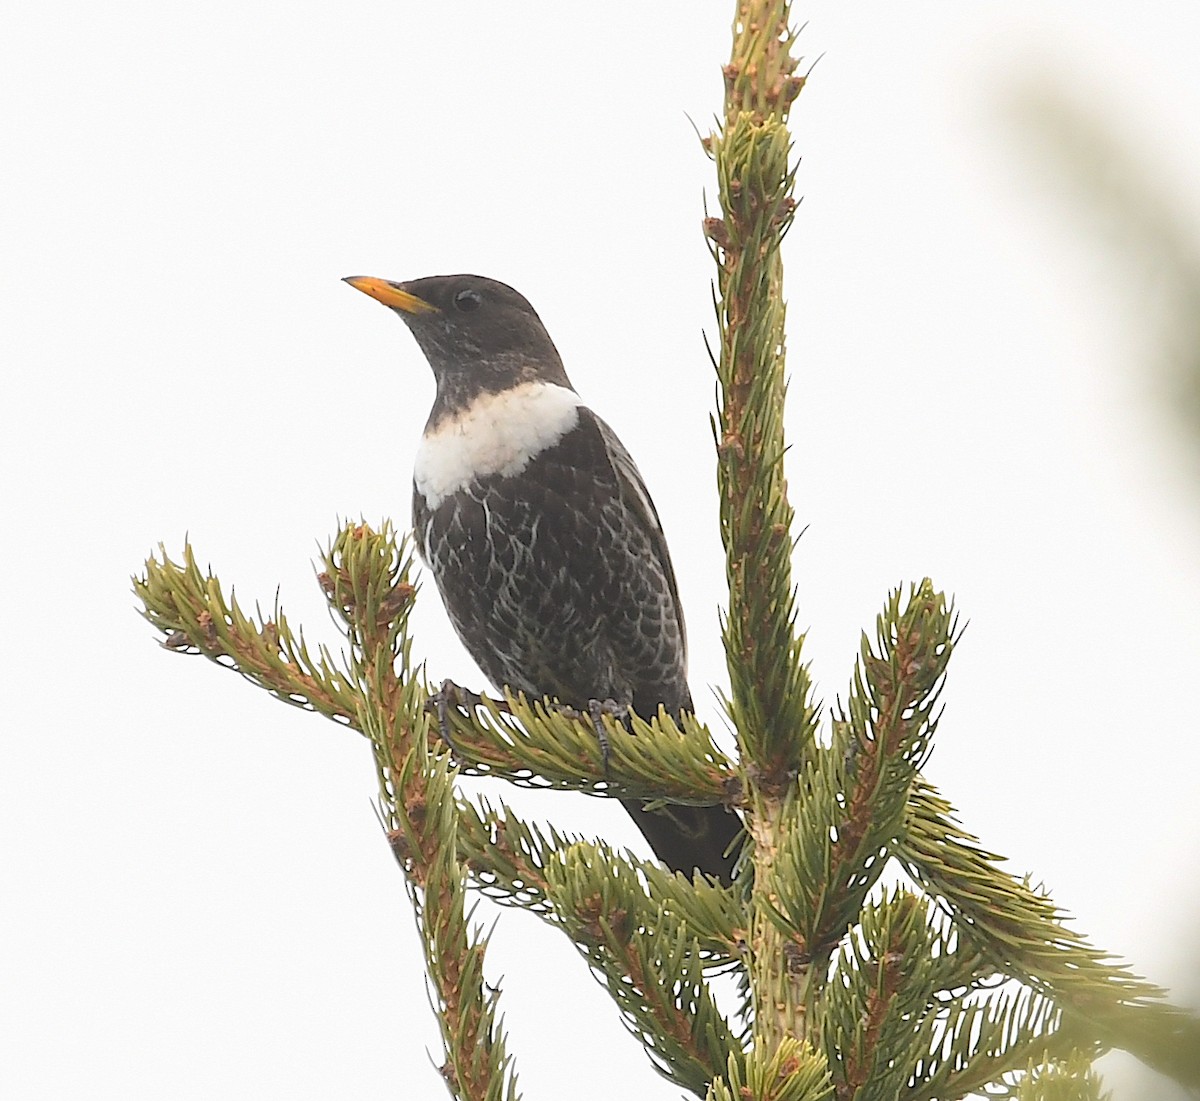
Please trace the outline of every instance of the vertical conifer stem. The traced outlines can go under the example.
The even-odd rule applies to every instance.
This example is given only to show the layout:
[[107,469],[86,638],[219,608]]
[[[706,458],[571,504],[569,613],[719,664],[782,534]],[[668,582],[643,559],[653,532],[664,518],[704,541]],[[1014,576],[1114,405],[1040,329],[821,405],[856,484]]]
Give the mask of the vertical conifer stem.
[[741,0],[735,20],[731,60],[725,67],[725,115],[722,130],[705,144],[716,162],[722,218],[708,218],[706,229],[718,267],[719,377],[721,392],[718,451],[721,521],[730,593],[725,642],[731,679],[731,708],[744,750],[765,773],[781,773],[796,741],[793,721],[802,720],[806,680],[797,678],[790,561],[793,512],[788,501],[784,473],[784,319],[780,246],[795,210],[787,111],[805,82],[794,74],[789,6],[784,0]]
[[765,1056],[788,1036],[802,1037],[807,965],[791,965],[786,934],[773,918],[768,869],[782,837],[796,762],[811,735],[812,717],[794,622],[790,560],[793,513],[785,492],[783,415],[785,389],[781,243],[795,208],[787,112],[803,85],[791,53],[794,37],[787,0],[740,0],[735,18],[730,62],[725,67],[724,127],[705,144],[716,162],[722,218],[709,218],[705,227],[718,268],[718,318],[720,326],[718,476],[730,598],[724,641],[731,681],[730,705],[748,782],[748,827],[754,840],[755,887],[748,960],[755,1001],[756,1045]]

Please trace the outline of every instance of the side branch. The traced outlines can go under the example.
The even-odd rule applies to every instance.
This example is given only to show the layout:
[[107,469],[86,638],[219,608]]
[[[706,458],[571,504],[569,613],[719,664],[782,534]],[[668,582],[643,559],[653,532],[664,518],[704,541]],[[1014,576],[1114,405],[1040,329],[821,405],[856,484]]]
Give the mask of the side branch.
[[393,852],[404,873],[417,916],[445,1050],[442,1074],[452,1094],[461,1101],[516,1101],[518,1094],[497,1011],[498,992],[485,985],[483,967],[488,938],[467,924],[465,870],[458,850],[459,812],[454,790],[455,772],[446,748],[431,749],[425,686],[412,670],[407,622],[415,590],[409,581],[411,559],[386,528],[379,534],[362,525],[344,529],[326,555],[326,588],[349,628],[351,673],[359,693],[358,724],[371,741],[379,777],[381,814]]
[[650,721],[631,714],[629,728],[605,715],[605,744],[601,743],[590,717],[556,705],[510,695],[503,701],[472,695],[469,711],[454,707],[447,709],[448,734],[457,758],[467,774],[496,776],[527,786],[587,791],[598,794],[664,799],[702,805],[737,803],[741,788],[731,762],[717,747],[706,727],[689,714],[679,722],[662,712]]
[[702,1098],[740,1048],[729,1025],[716,1006],[704,977],[708,961],[687,923],[669,907],[656,906],[639,881],[637,868],[605,847],[582,844],[565,850],[547,869],[553,903],[564,928],[607,987],[631,1032],[642,1042],[659,1072]]
[[345,725],[355,726],[357,702],[351,680],[335,664],[323,646],[314,660],[302,637],[293,634],[278,602],[270,618],[246,616],[232,595],[226,600],[219,581],[210,571],[201,571],[190,543],[185,543],[183,566],[174,563],[160,546],[160,556],[146,560],[144,576],[133,578],[133,590],[143,605],[142,615],[165,636],[163,646],[175,652],[201,654],[226,668],[233,669],[283,702],[322,714]]
[[793,824],[768,869],[768,890],[776,897],[781,925],[788,932],[790,950],[803,962],[816,961],[818,970],[859,915],[867,895],[885,866],[903,826],[909,792],[937,724],[937,698],[956,639],[956,622],[953,609],[928,580],[912,588],[905,602],[899,589],[892,593],[878,621],[874,643],[864,635],[845,713],[835,719],[833,745],[815,752],[801,775],[791,820]]
[[1060,1004],[1068,1023],[1084,1025],[1083,1035],[1097,1038],[1106,1047],[1122,1048],[1192,1089],[1200,1088],[1200,1020],[1162,1003],[1163,990],[1132,975],[1063,924],[1063,916],[1050,900],[998,868],[1003,858],[987,852],[958,824],[952,806],[927,782],[918,779],[910,800],[906,829],[896,852],[907,871],[950,911],[962,935],[975,943],[1000,973],[1022,980]]

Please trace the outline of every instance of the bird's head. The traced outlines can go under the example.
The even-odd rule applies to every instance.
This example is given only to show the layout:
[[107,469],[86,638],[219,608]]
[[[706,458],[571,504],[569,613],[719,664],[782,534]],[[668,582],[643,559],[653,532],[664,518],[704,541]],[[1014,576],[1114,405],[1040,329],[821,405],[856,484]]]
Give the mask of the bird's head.
[[394,310],[409,327],[431,366],[438,384],[438,400],[444,409],[462,408],[482,392],[500,392],[522,382],[542,381],[571,388],[558,352],[540,319],[528,301],[514,289],[498,281],[475,275],[431,276],[401,283],[373,277],[346,277],[345,282]]

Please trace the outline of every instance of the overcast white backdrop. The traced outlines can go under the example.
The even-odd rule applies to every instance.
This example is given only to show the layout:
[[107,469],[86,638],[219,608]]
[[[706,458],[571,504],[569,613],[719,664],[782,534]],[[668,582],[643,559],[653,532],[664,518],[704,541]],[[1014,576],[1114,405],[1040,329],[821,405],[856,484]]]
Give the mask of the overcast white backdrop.
[[[46,3],[9,6],[0,52],[0,249],[4,735],[0,747],[0,1094],[14,1098],[438,1098],[437,1041],[403,884],[375,823],[370,754],[355,735],[279,703],[204,661],[165,653],[136,614],[127,579],[160,539],[176,554],[186,534],[243,601],[282,599],[309,637],[334,641],[311,563],[340,516],[408,520],[411,457],[433,393],[428,370],[401,323],[338,279],[474,271],[512,282],[533,301],[557,341],[577,387],[626,440],[656,497],[673,548],[691,631],[693,687],[708,719],[720,721],[707,686],[725,683],[716,619],[723,589],[708,422],[714,384],[700,334],[711,325],[710,263],[699,229],[712,172],[694,135],[718,109],[732,2],[578,4]],[[1200,107],[1195,16],[1176,1],[809,2],[796,4],[806,56],[824,55],[794,113],[803,203],[787,246],[792,496],[804,534],[794,561],[813,668],[826,701],[845,689],[858,639],[893,585],[929,574],[971,621],[945,690],[946,711],[929,772],[988,846],[1049,887],[1092,939],[1195,1003],[1200,849],[1200,756],[1196,736],[1200,514],[1180,444],[1156,402],[1134,283],[1068,211],[1070,198],[1005,108],[1028,77],[1049,72],[1093,105],[1200,218]],[[503,914],[490,958],[527,1097],[670,1097],[567,942],[529,916]],[[519,809],[646,851],[618,807],[587,797],[512,794]],[[416,616],[417,646],[435,676],[480,683],[429,588]]]

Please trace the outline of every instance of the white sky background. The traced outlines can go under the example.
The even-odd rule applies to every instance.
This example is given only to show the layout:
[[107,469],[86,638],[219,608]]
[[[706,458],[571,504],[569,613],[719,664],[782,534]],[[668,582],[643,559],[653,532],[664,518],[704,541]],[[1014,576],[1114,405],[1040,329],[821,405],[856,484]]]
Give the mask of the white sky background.
[[[718,110],[732,3],[357,5],[156,2],[124,5],[39,4],[8,11],[0,53],[3,526],[5,735],[0,743],[0,1095],[16,1098],[442,1098],[427,1052],[438,1050],[408,901],[371,809],[374,779],[365,743],[199,660],[165,653],[136,614],[127,579],[160,539],[176,554],[185,534],[247,605],[281,592],[293,623],[335,642],[311,566],[339,516],[408,519],[411,458],[432,397],[431,374],[401,322],[338,279],[476,271],[517,285],[539,308],[580,391],[621,433],[655,494],[673,549],[691,629],[693,690],[715,723],[710,686],[725,683],[715,612],[723,593],[708,416],[714,385],[700,333],[713,330],[701,201],[714,179],[693,132]],[[806,56],[824,55],[794,113],[803,203],[787,246],[792,497],[805,533],[795,559],[809,654],[825,701],[845,691],[860,629],[871,626],[890,586],[930,574],[971,624],[952,665],[930,774],[990,849],[1048,886],[1093,940],[1195,1003],[1200,849],[1198,498],[1142,362],[1151,343],[1136,323],[1138,282],[1067,209],[1075,199],[1005,114],[1006,97],[1047,69],[1101,112],[1190,211],[1200,217],[1200,93],[1192,25],[1179,2],[824,2],[797,3]],[[670,1098],[681,1092],[655,1076],[567,941],[530,917],[504,914],[490,958],[527,1097]],[[617,806],[597,800],[514,792],[517,808],[646,851]],[[428,587],[416,617],[417,646],[435,675],[481,684]]]

